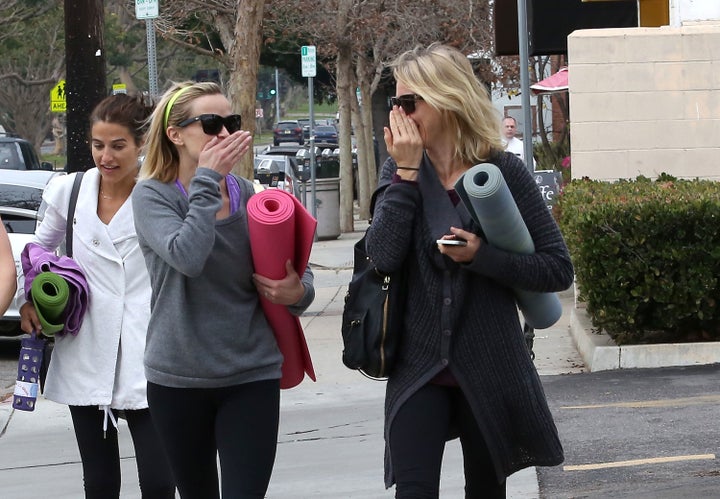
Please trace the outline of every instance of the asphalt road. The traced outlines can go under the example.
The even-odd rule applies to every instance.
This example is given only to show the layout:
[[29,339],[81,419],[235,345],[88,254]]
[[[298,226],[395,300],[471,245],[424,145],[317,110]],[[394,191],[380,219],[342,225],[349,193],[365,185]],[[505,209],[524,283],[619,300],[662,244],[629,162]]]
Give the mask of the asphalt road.
[[720,365],[694,367],[609,371],[561,376],[543,376],[544,387],[564,445],[566,458],[563,465],[551,468],[538,468],[541,498],[563,498],[705,498],[720,497],[720,463],[717,458],[720,453],[720,427],[718,420],[720,401]]

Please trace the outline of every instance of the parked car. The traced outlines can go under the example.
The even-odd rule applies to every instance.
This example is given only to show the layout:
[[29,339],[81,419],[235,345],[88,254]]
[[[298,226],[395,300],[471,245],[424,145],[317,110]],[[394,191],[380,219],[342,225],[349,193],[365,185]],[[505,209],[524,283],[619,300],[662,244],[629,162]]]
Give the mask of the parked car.
[[278,155],[266,155],[260,154],[255,156],[254,161],[254,180],[267,188],[277,188],[282,189],[300,199],[301,194],[300,187],[300,180],[298,177],[296,169],[297,162],[294,156]]
[[302,128],[298,121],[280,121],[275,126],[273,130],[273,144],[276,146],[284,142],[296,142],[301,145],[303,145],[304,141]]
[[298,145],[293,144],[289,145],[279,145],[277,146],[269,145],[259,152],[257,157],[276,156],[281,156],[289,158],[288,161],[290,162],[295,173],[296,178],[301,182],[307,180],[303,175],[304,166],[300,158],[297,157],[298,151],[307,149],[307,144],[303,145]]
[[41,161],[31,143],[19,137],[6,134],[0,134],[0,170],[46,170],[50,171],[54,169],[52,163]]
[[[49,182],[53,179],[66,173],[58,171],[28,171],[0,170],[0,216],[10,239],[15,264],[18,276],[22,275],[22,267],[20,259],[20,255],[25,246],[31,239],[37,227],[43,216],[42,193]],[[24,301],[17,296],[0,320],[0,336],[15,336],[23,334],[20,327],[19,305]]]
[[315,136],[315,142],[325,143],[332,144],[338,144],[338,135],[337,130],[334,126],[326,125],[319,125],[314,128]]
[[297,144],[299,145],[269,145],[259,152],[260,155],[270,155],[291,156],[295,156],[298,150],[303,149],[305,146]]
[[[309,140],[310,134],[310,119],[308,118],[304,118],[302,119],[298,119],[298,122],[302,128],[304,140]],[[314,126],[316,127],[320,124],[317,120],[314,122]]]

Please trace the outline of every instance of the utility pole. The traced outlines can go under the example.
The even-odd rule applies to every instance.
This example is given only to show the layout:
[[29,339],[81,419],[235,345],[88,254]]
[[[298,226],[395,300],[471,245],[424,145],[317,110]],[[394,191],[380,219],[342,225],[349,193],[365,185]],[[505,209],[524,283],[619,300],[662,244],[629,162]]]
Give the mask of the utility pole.
[[84,171],[94,166],[87,137],[89,132],[89,117],[95,105],[107,95],[105,71],[105,61],[103,31],[104,21],[104,6],[102,0],[64,0],[64,14],[66,58],[66,84],[65,88],[67,107],[66,119],[67,129],[67,172]]

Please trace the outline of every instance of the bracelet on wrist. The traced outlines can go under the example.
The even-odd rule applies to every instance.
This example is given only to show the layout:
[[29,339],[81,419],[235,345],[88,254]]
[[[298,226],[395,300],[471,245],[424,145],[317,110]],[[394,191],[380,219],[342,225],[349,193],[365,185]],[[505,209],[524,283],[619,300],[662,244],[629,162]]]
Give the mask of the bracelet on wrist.
[[418,167],[407,167],[397,166],[397,169],[402,170],[419,171],[420,168]]

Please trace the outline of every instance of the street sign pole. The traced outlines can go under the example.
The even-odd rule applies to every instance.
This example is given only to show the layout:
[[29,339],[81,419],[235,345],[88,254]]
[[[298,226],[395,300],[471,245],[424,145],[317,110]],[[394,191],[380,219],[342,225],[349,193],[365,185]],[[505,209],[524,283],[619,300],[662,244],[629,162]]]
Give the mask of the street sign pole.
[[523,142],[525,162],[527,167],[532,174],[534,170],[533,147],[532,120],[531,111],[529,76],[528,36],[527,17],[526,0],[518,0],[518,23],[519,45],[519,53],[521,84],[521,99],[523,115]]
[[279,76],[279,71],[277,67],[275,69],[275,86],[276,94],[275,92],[276,115],[276,119],[275,121],[279,123],[281,119],[280,99]]
[[151,97],[155,97],[159,95],[157,68],[156,43],[155,29],[154,24],[154,19],[146,19],[146,28],[147,46],[148,60],[149,82],[149,92]]
[[317,220],[316,193],[316,173],[314,139],[314,117],[313,98],[314,94],[313,85],[313,79],[316,75],[316,46],[301,46],[301,60],[302,76],[308,78],[310,132],[309,139],[311,179],[311,213]]
[[312,205],[312,216],[317,219],[316,198],[316,160],[314,142],[314,113],[313,100],[314,92],[313,77],[309,77],[308,80],[309,104],[309,117],[310,121],[309,140],[311,179]]
[[159,94],[158,85],[157,67],[156,40],[154,23],[154,19],[159,17],[159,0],[135,0],[136,19],[140,20],[144,18],[146,25],[147,55],[149,76],[149,93],[151,97],[155,97]]

